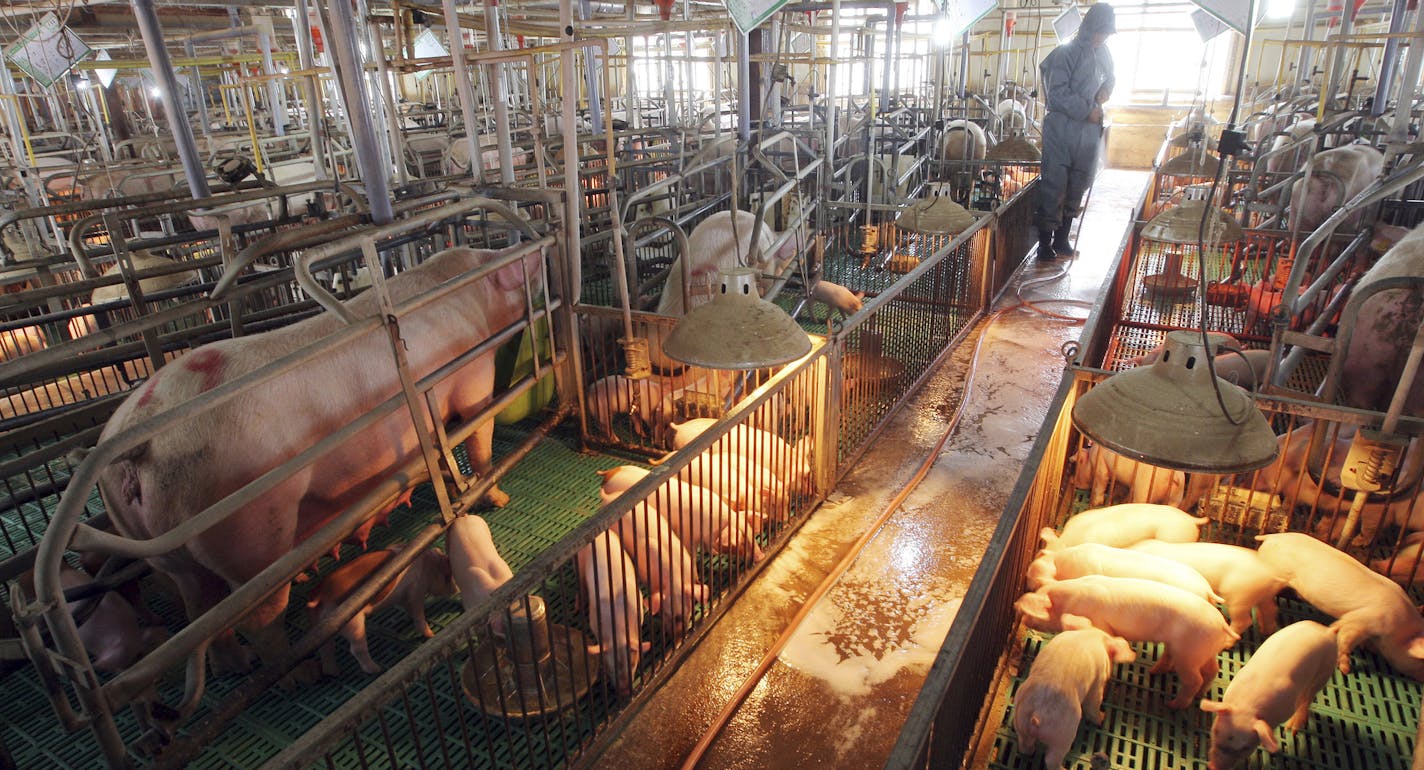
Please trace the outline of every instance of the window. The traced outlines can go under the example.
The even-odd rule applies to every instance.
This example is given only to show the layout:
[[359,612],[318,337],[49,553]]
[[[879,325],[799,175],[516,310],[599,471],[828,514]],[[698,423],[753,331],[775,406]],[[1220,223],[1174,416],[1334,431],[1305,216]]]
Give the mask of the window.
[[1115,4],[1117,33],[1107,40],[1113,57],[1117,82],[1110,106],[1124,106],[1130,104],[1188,104],[1203,97],[1210,99],[1221,96],[1226,90],[1235,33],[1226,32],[1203,44],[1189,16],[1196,6],[1186,3],[1157,0],[1146,0],[1136,5]]

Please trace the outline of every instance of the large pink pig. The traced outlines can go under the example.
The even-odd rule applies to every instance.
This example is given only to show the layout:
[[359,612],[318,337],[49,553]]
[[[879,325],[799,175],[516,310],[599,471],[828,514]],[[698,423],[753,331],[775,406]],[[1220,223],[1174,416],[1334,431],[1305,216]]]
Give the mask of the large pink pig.
[[1044,765],[1047,770],[1059,770],[1076,735],[1082,716],[1086,715],[1093,724],[1101,725],[1105,717],[1101,707],[1113,663],[1133,662],[1136,656],[1129,644],[1123,639],[1090,627],[1062,632],[1046,643],[1036,657],[1029,675],[1014,695],[1014,724],[1018,748],[1021,753],[1032,753],[1040,740],[1045,746]]
[[1134,550],[1139,550],[1187,565],[1203,576],[1225,602],[1233,631],[1241,633],[1251,626],[1253,608],[1263,633],[1275,632],[1277,613],[1275,598],[1287,582],[1269,569],[1254,550],[1233,545],[1217,543],[1171,543],[1158,540],[1146,540],[1130,547]]
[[[370,657],[365,622],[367,616],[389,606],[400,606],[410,616],[417,632],[428,639],[434,635],[427,622],[424,603],[427,596],[451,596],[455,591],[450,560],[441,549],[431,548],[420,553],[410,565],[374,594],[340,630],[339,635],[348,641],[350,652],[367,674],[378,674],[384,669]],[[364,553],[337,567],[314,589],[306,605],[316,618],[326,618],[365,580],[398,552],[399,548]],[[322,671],[331,677],[339,674],[331,640],[321,650]]]
[[[513,572],[497,551],[489,526],[483,518],[473,514],[457,517],[447,530],[446,539],[452,575],[460,591],[462,604],[466,610],[472,609],[513,576]],[[504,613],[493,616],[492,625],[497,633],[504,633]]]
[[[387,330],[378,328],[339,348],[330,348],[297,370],[290,370],[127,451],[102,470],[100,486],[110,516],[123,536],[150,539],[170,530],[400,393]],[[176,583],[191,621],[382,482],[420,452],[410,414],[402,410],[385,417],[286,478],[177,550],[149,560]],[[167,364],[120,405],[100,436],[101,442],[340,330],[345,322],[325,313],[278,330],[206,344]],[[403,344],[414,378],[423,377],[524,315],[524,272],[541,281],[541,255],[537,252],[399,318]],[[442,419],[471,418],[491,400],[494,370],[492,352],[467,364],[435,388],[429,403]],[[494,252],[455,247],[388,281],[389,294],[397,304],[475,269],[499,255]],[[285,584],[238,622],[264,655],[281,653],[287,645],[280,618],[289,598]],[[493,421],[489,421],[465,443],[477,474],[490,471]],[[228,631],[213,647],[219,669],[243,669],[248,659]],[[380,313],[375,294],[367,291],[346,303],[358,319]],[[488,499],[502,505],[508,496],[492,487]]]
[[1200,709],[1215,715],[1211,733],[1209,770],[1230,770],[1240,764],[1260,744],[1273,754],[1279,750],[1274,728],[1289,718],[1288,729],[1295,733],[1305,726],[1313,697],[1333,676],[1337,651],[1336,631],[1306,619],[1283,628],[1268,638],[1229,684],[1221,701],[1201,700]]
[[1171,506],[1141,503],[1128,503],[1101,508],[1086,510],[1071,517],[1065,524],[1061,535],[1048,528],[1042,530],[1041,535],[1045,543],[1045,550],[1053,551],[1089,542],[1118,547],[1127,547],[1142,540],[1155,539],[1173,542],[1195,542],[1199,537],[1199,529],[1210,519],[1193,517],[1179,509]]
[[1093,543],[1084,543],[1055,551],[1045,551],[1028,567],[1027,580],[1030,590],[1036,590],[1048,583],[1091,575],[1136,578],[1160,582],[1180,588],[1213,604],[1223,603],[1223,598],[1215,593],[1206,578],[1191,567],[1170,559],[1138,550],[1119,548]]
[[[1406,288],[1381,290],[1363,302],[1354,332],[1344,352],[1340,391],[1346,405],[1381,411],[1386,410],[1403,371],[1415,333],[1424,317],[1423,292]],[[1360,279],[1354,291],[1362,296],[1381,281],[1406,277],[1424,277],[1424,223],[1398,240]],[[1424,377],[1416,377],[1408,391],[1404,414],[1424,416]]]
[[1300,597],[1337,620],[1331,626],[1338,630],[1338,662],[1341,672],[1349,673],[1350,654],[1359,643],[1366,642],[1378,650],[1397,671],[1424,682],[1424,618],[1405,592],[1389,579],[1372,571],[1349,555],[1308,535],[1296,532],[1258,536],[1260,557],[1276,573],[1287,580]]
[[[1318,523],[1317,535],[1333,542],[1341,535],[1356,494],[1341,485],[1341,474],[1349,454],[1352,432],[1347,428],[1335,429],[1324,423],[1308,423],[1278,437],[1281,459],[1254,475],[1252,484],[1256,489],[1278,494],[1301,508],[1310,509],[1311,518]],[[1371,494],[1360,510],[1357,537],[1364,542],[1372,541],[1381,524],[1392,522],[1410,529],[1424,529],[1424,497],[1417,492],[1393,496]],[[1325,470],[1324,475],[1307,469],[1310,444],[1317,432],[1321,433],[1320,440],[1330,442],[1324,447]],[[1424,461],[1424,451],[1416,440],[1405,455],[1403,477],[1414,475]]]
[[641,641],[641,625],[643,617],[643,602],[637,587],[635,568],[616,533],[610,530],[597,537],[577,553],[577,561],[589,608],[589,626],[599,642],[589,647],[589,652],[601,654],[604,671],[620,696],[631,693],[633,676],[638,667],[641,655],[650,648],[650,643]]
[[[1291,226],[1304,234],[1314,230],[1345,203],[1361,192],[1381,174],[1384,160],[1382,152],[1365,145],[1349,145],[1319,152],[1315,156],[1308,186],[1303,178],[1295,182],[1291,188],[1290,209]],[[1360,215],[1354,214],[1341,223],[1348,228],[1358,223]]]
[[649,613],[661,617],[668,630],[675,634],[683,630],[698,604],[706,602],[710,595],[710,588],[701,582],[692,556],[668,521],[652,506],[645,501],[640,503],[619,522],[619,531],[622,545],[633,559],[637,571],[649,588]]
[[1185,475],[1180,471],[1173,471],[1130,459],[1095,444],[1080,450],[1075,456],[1074,487],[1090,490],[1090,503],[1097,507],[1105,503],[1109,483],[1128,487],[1130,502],[1180,506],[1183,500],[1186,484]]
[[1163,654],[1151,672],[1176,671],[1180,680],[1178,695],[1167,704],[1174,709],[1187,706],[1218,671],[1217,654],[1235,643],[1240,636],[1232,631],[1219,611],[1199,597],[1175,587],[1152,581],[1094,575],[1051,583],[1033,593],[1022,595],[1015,605],[1025,624],[1036,630],[1050,632],[1082,626],[1083,622],[1130,641],[1163,642]]

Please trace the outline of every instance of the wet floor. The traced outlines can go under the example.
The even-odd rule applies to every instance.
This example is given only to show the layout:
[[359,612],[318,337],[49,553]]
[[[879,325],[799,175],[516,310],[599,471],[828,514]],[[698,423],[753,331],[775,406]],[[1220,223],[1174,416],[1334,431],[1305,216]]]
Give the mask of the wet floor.
[[[763,679],[708,749],[699,768],[874,767],[884,763],[968,586],[1062,376],[1062,344],[1078,339],[1083,327],[1014,306],[1027,299],[1054,313],[1085,318],[1114,260],[1148,177],[1146,172],[1108,171],[1099,174],[1077,242],[1080,255],[1059,278],[1062,265],[1027,264],[995,307],[1006,310],[981,324],[893,420],[833,493],[596,762],[599,767],[678,768],[808,598],[911,479],[949,425],[969,385],[961,421],[922,482],[875,533],[854,563],[810,610]],[[977,361],[970,364],[980,333],[985,336]]]

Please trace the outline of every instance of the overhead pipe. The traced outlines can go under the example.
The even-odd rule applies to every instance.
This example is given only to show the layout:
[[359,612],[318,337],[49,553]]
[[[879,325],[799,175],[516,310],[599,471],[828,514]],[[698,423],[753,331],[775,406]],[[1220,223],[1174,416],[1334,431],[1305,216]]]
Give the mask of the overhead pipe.
[[[509,186],[514,184],[513,156],[511,126],[508,103],[508,88],[505,64],[497,61],[490,67],[490,77],[495,92],[493,97],[496,126],[496,138],[500,164],[500,176],[502,184]],[[485,0],[485,17],[487,42],[490,52],[500,52],[505,50],[496,0]],[[561,2],[560,16],[566,39],[572,39],[571,15],[566,19],[565,14],[567,2]],[[566,101],[570,98],[568,93],[577,94],[576,84],[564,77],[561,87],[571,89],[563,94]],[[565,144],[566,155],[571,144],[566,135]],[[565,62],[561,56],[561,73]],[[575,184],[570,190],[578,189]]]
[[[268,112],[272,117],[273,133],[278,136],[284,136],[286,132],[287,108],[281,85],[275,78],[267,82],[268,94]],[[270,18],[264,16],[257,25],[259,31],[257,37],[258,48],[262,58],[262,66],[265,74],[271,76],[277,75],[272,56],[274,33]]]
[[373,222],[379,225],[390,223],[394,217],[388,183],[388,169],[381,169],[381,155],[371,117],[365,79],[357,48],[354,14],[348,2],[333,3],[334,8],[319,8],[319,12],[327,12],[331,32],[331,48],[346,111],[352,132],[351,138],[356,161],[369,203]]
[[206,175],[199,158],[191,127],[186,119],[186,111],[178,97],[177,82],[152,0],[130,0],[161,96],[192,198],[205,198],[210,196]]
[[458,97],[465,126],[466,140],[470,146],[469,155],[472,175],[477,183],[484,183],[484,170],[475,109],[475,99],[467,61],[464,54],[463,33],[455,6],[455,0],[443,0],[442,4],[450,47],[452,54],[452,68]]

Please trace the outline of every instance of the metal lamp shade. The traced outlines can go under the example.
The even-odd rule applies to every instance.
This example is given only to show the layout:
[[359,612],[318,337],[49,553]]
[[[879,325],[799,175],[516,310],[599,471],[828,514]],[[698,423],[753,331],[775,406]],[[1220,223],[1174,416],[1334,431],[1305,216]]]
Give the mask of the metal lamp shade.
[[1214,177],[1220,161],[1219,157],[1209,152],[1203,157],[1195,152],[1185,152],[1167,160],[1158,169],[1160,174],[1172,176],[1207,177]]
[[[1186,200],[1179,205],[1168,208],[1148,222],[1140,233],[1144,239],[1173,244],[1196,244],[1203,212],[1209,204],[1201,200]],[[1213,206],[1205,230],[1205,245],[1216,245],[1238,241],[1244,237],[1244,231],[1228,214]]]
[[1117,373],[1079,398],[1071,413],[1074,424],[1095,442],[1126,457],[1173,470],[1222,474],[1245,472],[1263,467],[1277,459],[1278,442],[1265,418],[1243,389],[1218,377],[1216,381],[1228,412],[1242,424],[1234,425],[1222,412],[1215,395],[1205,357],[1215,354],[1223,335],[1214,335],[1210,352],[1203,345],[1198,331],[1175,331],[1168,333],[1165,350],[1156,363]]
[[779,307],[760,298],[756,288],[757,271],[749,268],[735,268],[721,272],[721,291],[709,302],[692,309],[677,325],[663,342],[662,349],[666,355],[681,362],[713,369],[755,369],[788,363],[810,353],[811,343],[805,331]]

